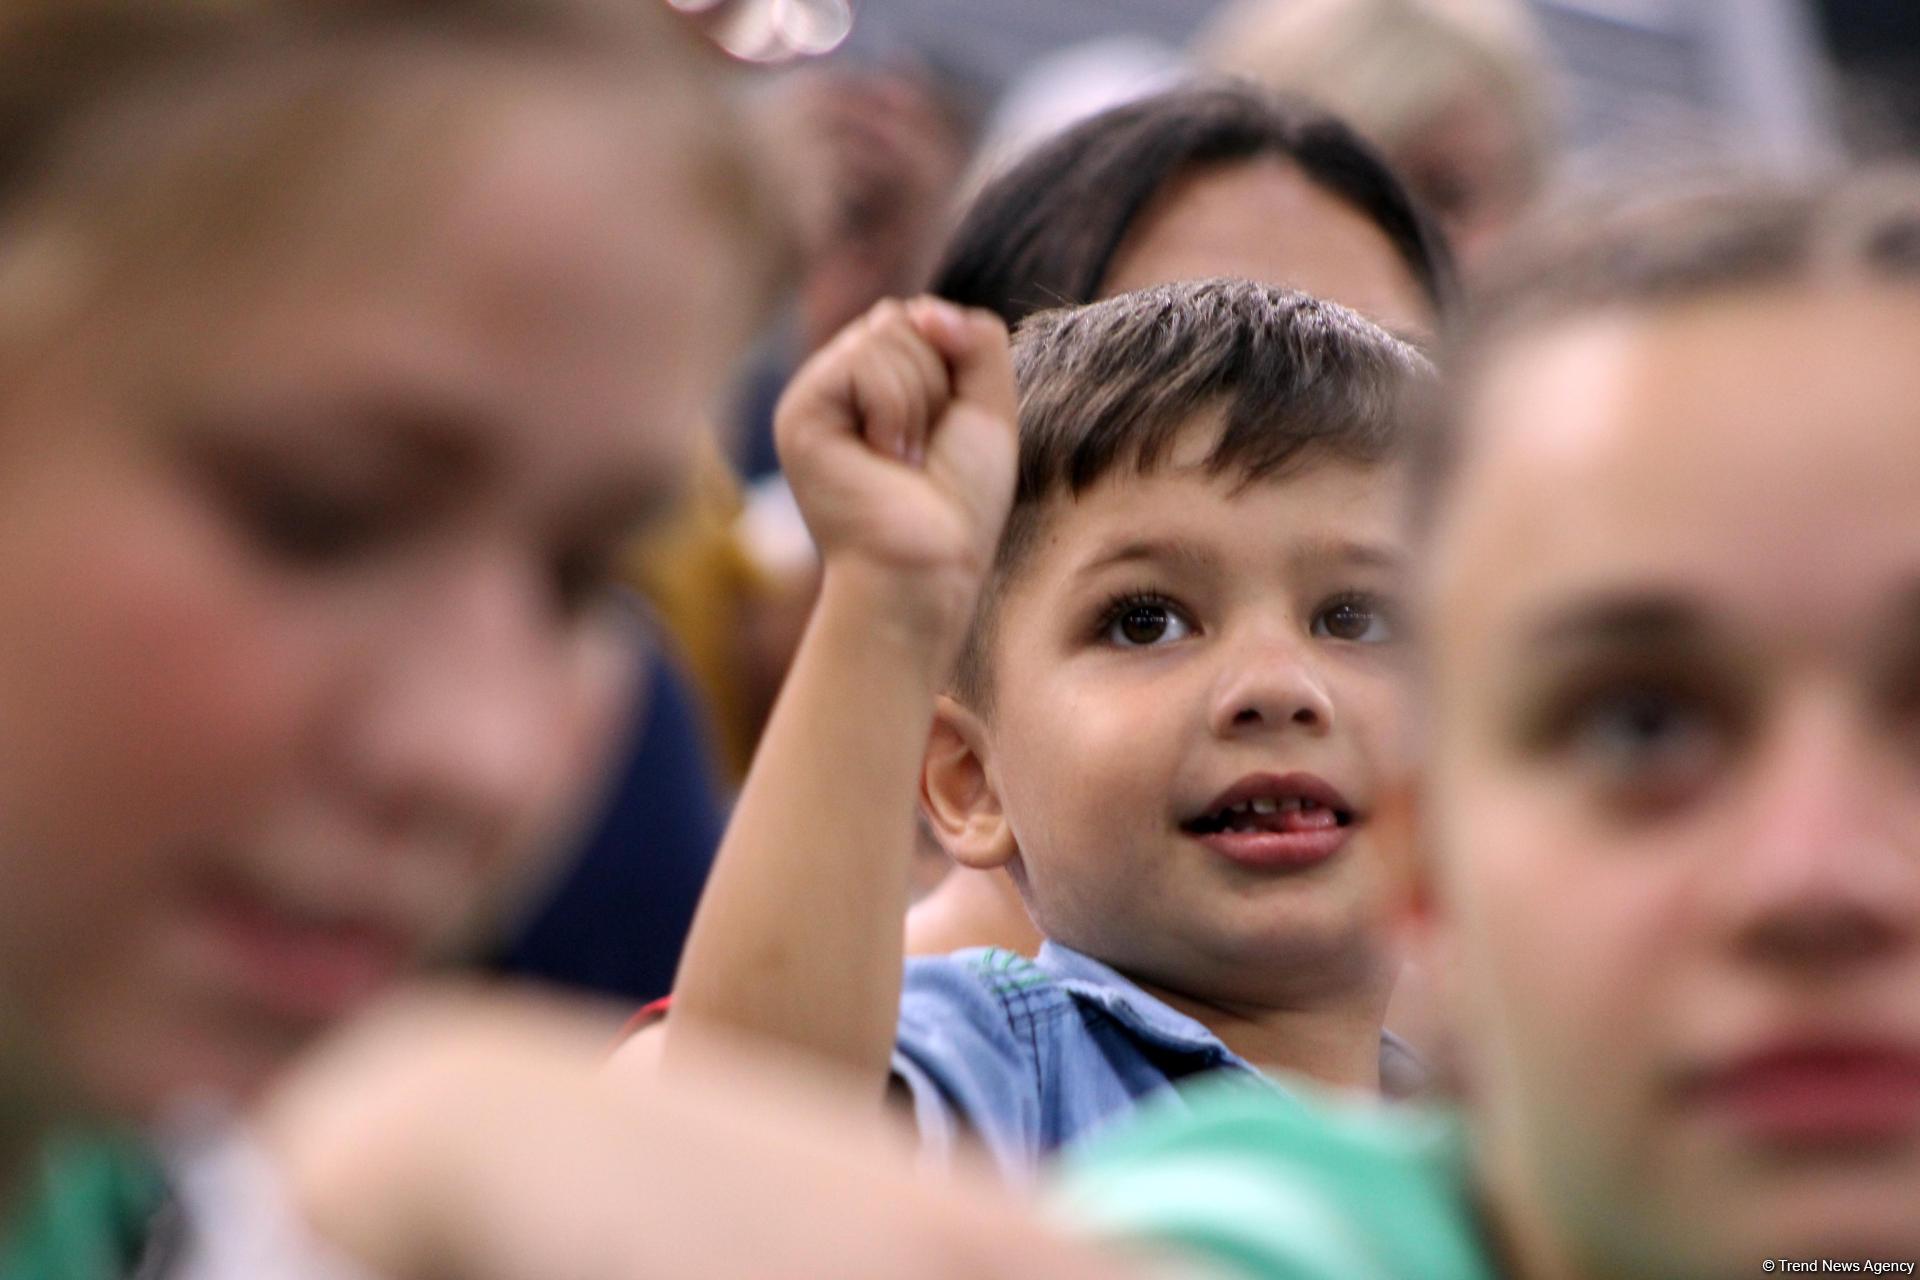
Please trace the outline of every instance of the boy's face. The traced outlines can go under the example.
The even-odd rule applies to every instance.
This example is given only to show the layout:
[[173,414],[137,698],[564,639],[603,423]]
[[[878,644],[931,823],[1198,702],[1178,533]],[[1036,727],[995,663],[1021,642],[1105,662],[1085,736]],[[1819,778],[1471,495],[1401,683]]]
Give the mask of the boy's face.
[[1432,587],[1435,694],[1430,816],[1439,851],[1437,930],[1452,966],[1458,1031],[1495,1194],[1522,1243],[1550,1239],[1591,1273],[1696,1275],[1750,1273],[1764,1257],[1920,1257],[1920,763],[1920,363],[1912,359],[1920,292],[1787,288],[1652,313],[1580,320],[1514,343],[1494,363],[1473,406],[1470,452],[1435,537]]
[[13,391],[0,430],[0,793],[0,974],[67,1080],[92,1104],[140,1114],[187,1090],[248,1091],[292,1051],[464,925],[524,852],[546,842],[585,784],[624,702],[631,632],[599,586],[630,522],[674,488],[733,316],[706,267],[726,249],[692,204],[654,194],[678,189],[671,151],[623,122],[646,117],[568,88],[517,97],[476,119],[419,236],[320,247],[275,278],[231,264],[174,307],[100,311]]
[[992,652],[993,710],[983,731],[988,782],[1003,808],[1032,911],[1044,933],[1154,986],[1201,999],[1252,1002],[1306,1001],[1380,978],[1378,925],[1385,878],[1369,828],[1381,786],[1399,752],[1403,672],[1396,635],[1401,567],[1397,471],[1313,458],[1287,479],[1248,484],[1201,469],[1215,427],[1205,420],[1183,434],[1169,460],[1148,476],[1118,470],[1075,499],[1056,499],[1037,544],[1002,597]]

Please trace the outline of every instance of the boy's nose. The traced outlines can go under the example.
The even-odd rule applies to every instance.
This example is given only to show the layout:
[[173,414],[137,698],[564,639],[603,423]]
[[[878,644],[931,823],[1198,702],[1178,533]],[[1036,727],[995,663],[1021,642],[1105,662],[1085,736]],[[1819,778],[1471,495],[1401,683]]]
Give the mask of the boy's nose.
[[1210,717],[1213,733],[1223,737],[1247,733],[1291,729],[1318,735],[1332,731],[1335,717],[1334,703],[1320,674],[1295,646],[1269,641],[1243,649],[1241,658],[1224,672],[1216,690]]

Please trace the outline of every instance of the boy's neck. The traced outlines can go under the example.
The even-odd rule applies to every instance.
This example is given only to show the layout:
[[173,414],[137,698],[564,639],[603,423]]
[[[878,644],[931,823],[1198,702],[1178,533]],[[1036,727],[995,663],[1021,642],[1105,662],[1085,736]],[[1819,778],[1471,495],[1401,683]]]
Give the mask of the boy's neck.
[[1377,1093],[1381,1090],[1380,1062],[1382,1026],[1391,984],[1384,982],[1338,997],[1290,1008],[1207,1002],[1135,980],[1144,991],[1205,1026],[1238,1055],[1266,1073],[1298,1073],[1327,1086]]
[[944,955],[963,948],[984,945],[1001,947],[1030,957],[1036,954],[1043,940],[1011,878],[1003,870],[985,871],[956,866],[927,897],[909,911],[906,923],[906,950],[908,955]]

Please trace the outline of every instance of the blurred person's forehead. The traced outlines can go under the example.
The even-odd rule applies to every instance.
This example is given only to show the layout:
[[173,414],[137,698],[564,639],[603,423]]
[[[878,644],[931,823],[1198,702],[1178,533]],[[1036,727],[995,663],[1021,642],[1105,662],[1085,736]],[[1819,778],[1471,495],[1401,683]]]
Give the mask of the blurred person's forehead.
[[[1490,356],[1462,413],[1462,451],[1434,531],[1432,587],[1440,631],[1478,630],[1554,600],[1654,585],[1728,602],[1794,601],[1803,615],[1826,589],[1845,593],[1881,551],[1920,562],[1920,363],[1910,359],[1911,334],[1920,329],[1920,290],[1791,283],[1705,296],[1676,306],[1613,309],[1562,319],[1533,334],[1509,337]],[[1863,542],[1861,522],[1878,522]]]
[[577,260],[578,238],[555,234],[559,227],[618,216],[639,228],[658,221],[665,206],[720,198],[695,170],[683,111],[649,112],[645,94],[612,78],[571,75],[559,67],[519,67],[451,58],[385,67],[383,73],[349,81],[325,74],[276,86],[266,71],[205,88],[142,121],[111,122],[68,186],[52,186],[23,211],[7,255],[53,258],[65,276],[49,289],[49,270],[38,271],[43,294],[65,294],[73,310],[170,323],[218,321],[206,297],[241,285],[284,292],[301,283],[323,291],[365,287],[366,279],[410,271],[449,234],[463,235],[496,260],[482,265],[512,271],[554,298],[592,286]]

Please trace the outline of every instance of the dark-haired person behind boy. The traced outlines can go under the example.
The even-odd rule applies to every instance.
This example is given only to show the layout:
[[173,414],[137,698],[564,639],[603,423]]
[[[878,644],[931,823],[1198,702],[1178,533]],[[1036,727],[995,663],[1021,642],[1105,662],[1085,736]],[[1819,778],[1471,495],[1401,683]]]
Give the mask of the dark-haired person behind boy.
[[[1290,1072],[1357,1089],[1404,1088],[1418,1071],[1380,1028],[1398,957],[1384,930],[1390,881],[1372,821],[1401,757],[1402,662],[1394,630],[1400,588],[1403,398],[1430,375],[1420,354],[1344,308],[1246,281],[1170,285],[1028,320],[1014,347],[1021,395],[1017,495],[1013,489],[1012,388],[985,322],[932,302],[882,306],[803,371],[780,418],[787,465],[826,562],[823,598],[736,812],[679,978],[678,1018],[769,1035],[842,1064],[877,1098],[889,1078],[910,1097],[926,1141],[977,1135],[1009,1174],[1188,1076],[1222,1069],[1254,1082]],[[1011,866],[1050,944],[1034,962],[991,950],[912,962],[903,981],[899,933],[917,782],[924,810],[947,851],[968,867]],[[976,329],[963,355],[942,333]]]
[[929,291],[954,302],[992,310],[1013,326],[1035,311],[1087,303],[1134,289],[1175,281],[1231,276],[1294,288],[1354,309],[1400,336],[1431,335],[1458,302],[1458,279],[1447,241],[1385,159],[1347,123],[1310,100],[1273,93],[1246,81],[1215,79],[1190,83],[1101,112],[1036,145],[980,189],[951,233]]

